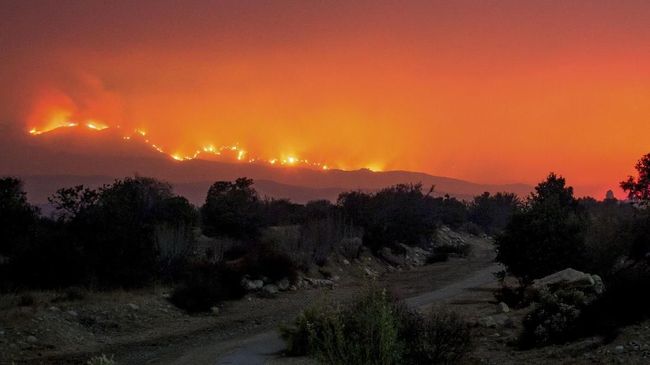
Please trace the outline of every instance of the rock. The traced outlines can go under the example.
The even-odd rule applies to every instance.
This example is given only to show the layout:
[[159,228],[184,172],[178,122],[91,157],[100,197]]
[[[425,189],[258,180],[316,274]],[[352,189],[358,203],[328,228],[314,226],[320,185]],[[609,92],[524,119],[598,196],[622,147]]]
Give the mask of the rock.
[[595,293],[599,295],[603,293],[604,289],[604,284],[600,276],[598,275],[592,275],[592,279],[594,280],[594,284],[593,288]]
[[368,267],[365,267],[364,270],[367,275],[371,277],[376,277],[379,275]]
[[218,315],[220,311],[220,308],[216,306],[214,306],[210,308],[211,311],[214,315]]
[[78,313],[77,312],[73,310],[69,310],[68,312],[67,310],[67,314],[68,314],[73,317],[77,317],[78,315]]
[[277,282],[276,284],[279,290],[281,291],[285,291],[289,289],[290,285],[290,283],[288,279],[287,278],[283,278],[283,279]]
[[298,289],[295,285],[291,285],[289,288],[290,291],[297,291]]
[[305,281],[310,285],[316,287],[330,287],[330,288],[334,286],[334,282],[332,280],[328,279],[318,279],[305,277],[304,280]]
[[244,278],[241,283],[242,287],[248,291],[253,291],[258,290],[263,288],[264,284],[263,280],[251,280]]
[[139,306],[133,303],[128,303],[127,306],[128,307],[133,310],[138,310],[139,308]]
[[615,351],[619,353],[621,353],[625,351],[625,347],[621,345],[619,345],[615,347]]
[[35,343],[39,341],[38,340],[35,336],[28,336],[27,338],[27,342],[31,343]]
[[379,252],[379,256],[385,261],[389,264],[393,266],[399,266],[404,264],[404,258],[398,256],[392,253],[391,249],[387,247],[383,247]]
[[509,307],[506,303],[502,302],[501,301],[498,305],[498,312],[501,313],[506,313],[510,312],[510,308]]
[[593,275],[575,270],[571,268],[568,268],[540,279],[534,280],[532,285],[526,289],[526,295],[529,297],[534,297],[543,290],[546,289],[552,292],[561,289],[579,289],[598,293],[603,291],[602,280],[597,275]]
[[344,265],[350,265],[350,263],[347,259],[343,259],[342,262]]
[[521,282],[516,277],[512,276],[506,276],[502,281],[502,286],[508,288],[512,288],[512,289],[521,287]]
[[279,291],[277,286],[273,284],[268,284],[263,286],[262,290],[265,294],[270,295],[274,295],[278,293],[278,291]]
[[53,312],[58,312],[61,310],[58,307],[54,306],[50,306],[48,309]]

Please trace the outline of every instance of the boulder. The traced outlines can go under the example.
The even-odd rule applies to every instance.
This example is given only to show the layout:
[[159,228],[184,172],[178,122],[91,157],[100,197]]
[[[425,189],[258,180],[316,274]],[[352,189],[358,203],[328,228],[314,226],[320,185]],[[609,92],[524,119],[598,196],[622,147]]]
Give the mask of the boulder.
[[273,284],[268,284],[264,286],[263,286],[262,290],[264,294],[271,295],[271,296],[277,294],[279,290],[277,286]]
[[286,278],[284,278],[282,279],[276,283],[277,286],[280,291],[285,291],[289,289],[290,285],[290,283],[288,279]]
[[393,266],[400,266],[404,264],[404,258],[403,258],[392,253],[391,249],[387,247],[383,247],[379,252],[379,256],[385,261],[389,264]]
[[264,284],[265,283],[261,280],[252,280],[245,278],[243,278],[241,284],[242,286],[245,290],[250,291],[255,291],[263,288]]
[[563,270],[539,279],[533,281],[532,285],[527,288],[526,293],[527,297],[534,297],[540,293],[540,291],[545,290],[552,292],[562,289],[578,289],[587,292],[593,292],[598,294],[602,293],[603,289],[602,279],[599,276],[590,274],[575,270],[571,268],[568,268]]
[[502,302],[501,301],[498,305],[498,312],[501,313],[506,313],[510,312],[510,308],[509,307],[506,303]]

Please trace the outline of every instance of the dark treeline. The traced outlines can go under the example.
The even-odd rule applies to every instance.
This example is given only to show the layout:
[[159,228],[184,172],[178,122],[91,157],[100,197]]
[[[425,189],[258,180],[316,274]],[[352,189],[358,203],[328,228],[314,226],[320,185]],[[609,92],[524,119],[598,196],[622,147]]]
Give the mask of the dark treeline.
[[[389,249],[398,254],[404,245],[430,247],[437,231],[443,225],[477,235],[484,234],[496,237],[497,259],[505,265],[506,273],[515,276],[526,286],[535,279],[569,267],[601,275],[611,288],[623,287],[623,282],[646,286],[650,232],[650,215],[648,211],[650,157],[646,156],[637,165],[638,177],[631,177],[620,185],[629,193],[630,204],[610,199],[600,202],[590,198],[576,199],[563,177],[552,174],[537,186],[535,192],[523,201],[511,193],[483,194],[466,203],[449,196],[435,197],[433,187],[425,189],[419,184],[394,185],[374,193],[355,191],[341,193],[336,203],[321,200],[298,205],[287,200],[262,199],[255,190],[253,181],[246,178],[215,182],[207,191],[205,204],[195,208],[183,197],[175,195],[170,185],[152,178],[138,177],[121,179],[95,190],[80,186],[59,189],[49,200],[56,210],[52,217],[43,217],[37,208],[29,204],[20,180],[9,177],[0,180],[0,290],[43,289],[82,286],[98,289],[140,287],[157,281],[177,285],[176,304],[187,309],[204,310],[217,301],[242,296],[241,279],[246,277],[296,280],[298,271],[308,271],[313,265],[323,266],[333,252],[355,260],[363,249],[376,253]],[[222,244],[223,252],[200,252],[196,241],[203,238]]]
[[[42,216],[37,208],[30,205],[19,179],[9,177],[0,179],[1,194],[0,199],[0,265],[2,290],[14,290],[24,288],[57,288],[69,286],[87,286],[96,288],[137,287],[156,281],[175,280],[186,272],[188,258],[192,256],[197,229],[208,237],[233,240],[238,243],[225,256],[235,260],[250,251],[265,251],[254,253],[256,257],[274,256],[268,241],[297,241],[289,250],[308,251],[307,257],[292,265],[303,269],[312,263],[323,264],[328,254],[340,242],[354,242],[358,239],[373,251],[383,247],[397,248],[399,243],[410,245],[424,245],[432,240],[432,236],[440,225],[482,233],[492,234],[501,231],[512,214],[522,205],[515,195],[504,193],[493,195],[486,193],[467,203],[448,196],[433,198],[433,188],[424,192],[421,185],[396,185],[374,193],[354,191],[341,194],[337,202],[313,201],[303,205],[284,200],[259,198],[251,179],[241,178],[233,182],[221,181],[214,183],[207,192],[205,204],[199,208],[192,206],[185,198],[175,195],[170,185],[152,178],[136,177],[123,179],[97,189],[91,189],[80,186],[60,189],[48,199],[56,211],[51,217]],[[353,257],[360,247],[347,247]]]

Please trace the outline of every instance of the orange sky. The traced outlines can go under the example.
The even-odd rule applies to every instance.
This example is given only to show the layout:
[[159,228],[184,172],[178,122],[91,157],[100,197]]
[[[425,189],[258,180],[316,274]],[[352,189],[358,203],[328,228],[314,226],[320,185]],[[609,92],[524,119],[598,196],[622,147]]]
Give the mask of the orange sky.
[[601,196],[631,172],[635,161],[650,150],[650,3],[643,1],[398,1],[248,2],[188,1],[90,2],[78,1],[1,1],[0,44],[2,50],[0,118],[29,128],[41,126],[50,109],[68,109],[72,119],[93,119],[113,125],[144,129],[169,151],[188,152],[206,144],[238,143],[257,156],[298,156],[343,168],[406,169],[488,183],[537,182],[552,170],[564,175],[581,193]]

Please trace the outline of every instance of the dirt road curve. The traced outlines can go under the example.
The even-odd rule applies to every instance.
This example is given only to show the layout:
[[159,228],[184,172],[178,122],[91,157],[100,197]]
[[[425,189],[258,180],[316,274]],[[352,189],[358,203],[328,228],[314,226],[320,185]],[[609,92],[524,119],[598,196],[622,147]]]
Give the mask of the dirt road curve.
[[[263,364],[276,357],[278,353],[282,351],[284,347],[283,342],[276,331],[271,331],[256,335],[242,342],[231,352],[219,358],[213,363],[217,365],[240,364],[252,365]],[[405,300],[404,302],[410,307],[416,309],[426,306],[437,301],[450,299],[460,294],[465,290],[481,286],[495,280],[492,274],[501,268],[497,265],[492,265],[474,273],[470,276],[441,288]],[[175,363],[176,364],[185,364],[185,362]]]

